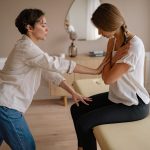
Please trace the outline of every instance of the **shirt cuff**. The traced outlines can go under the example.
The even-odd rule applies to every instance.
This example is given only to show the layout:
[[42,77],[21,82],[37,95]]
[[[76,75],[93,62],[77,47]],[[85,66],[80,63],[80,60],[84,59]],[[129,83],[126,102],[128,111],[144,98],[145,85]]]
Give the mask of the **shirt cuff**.
[[55,78],[56,79],[52,81],[52,83],[58,86],[59,86],[62,81],[67,80],[62,76],[58,76]]
[[70,61],[69,66],[67,73],[73,73],[74,70],[76,65],[76,62],[72,61]]

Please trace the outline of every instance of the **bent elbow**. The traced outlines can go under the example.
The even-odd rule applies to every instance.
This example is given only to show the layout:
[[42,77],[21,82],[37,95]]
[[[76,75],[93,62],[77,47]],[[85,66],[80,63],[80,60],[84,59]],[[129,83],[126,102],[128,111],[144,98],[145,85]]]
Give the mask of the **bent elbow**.
[[107,80],[104,80],[104,82],[107,86],[108,85],[111,83]]
[[104,78],[103,80],[106,85],[111,85],[109,84],[115,83],[109,78]]
[[115,82],[111,76],[109,75],[102,75],[102,78],[105,84],[108,85],[109,85]]

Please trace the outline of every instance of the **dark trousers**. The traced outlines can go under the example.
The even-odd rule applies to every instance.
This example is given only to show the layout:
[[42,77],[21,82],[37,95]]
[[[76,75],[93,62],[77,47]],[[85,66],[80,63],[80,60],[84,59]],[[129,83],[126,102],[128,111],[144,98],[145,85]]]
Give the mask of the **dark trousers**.
[[74,103],[71,107],[71,113],[75,129],[77,136],[78,142],[78,146],[83,147],[84,150],[97,150],[96,144],[96,140],[93,133],[93,127],[97,126],[98,125],[114,123],[126,122],[139,120],[144,118],[148,115],[149,111],[149,105],[144,104],[144,102],[137,96],[139,101],[138,105],[127,106],[122,104],[118,104],[111,102],[108,98],[108,92],[104,93],[102,93],[91,97],[93,101],[89,102],[89,106],[85,105],[84,104],[80,102],[78,108]]

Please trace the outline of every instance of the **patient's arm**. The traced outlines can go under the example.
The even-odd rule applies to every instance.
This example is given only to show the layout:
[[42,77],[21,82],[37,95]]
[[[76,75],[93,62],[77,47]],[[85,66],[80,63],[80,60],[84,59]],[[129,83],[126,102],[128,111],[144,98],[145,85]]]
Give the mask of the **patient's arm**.
[[123,57],[128,53],[128,50],[130,46],[130,44],[126,44],[126,45],[122,47],[117,51],[119,52],[116,52],[115,56],[111,58],[108,64],[104,66],[104,68],[102,72],[102,79],[104,80],[105,84],[111,84],[115,82],[121,77],[122,77],[123,74],[127,72],[130,66],[128,64],[122,63],[115,63]]
[[112,65],[112,66],[119,60],[123,57],[128,54],[128,50],[130,47],[130,43],[127,43],[127,44],[119,48],[119,50],[117,50],[116,54],[115,54],[113,58],[112,56],[112,63],[111,61]]

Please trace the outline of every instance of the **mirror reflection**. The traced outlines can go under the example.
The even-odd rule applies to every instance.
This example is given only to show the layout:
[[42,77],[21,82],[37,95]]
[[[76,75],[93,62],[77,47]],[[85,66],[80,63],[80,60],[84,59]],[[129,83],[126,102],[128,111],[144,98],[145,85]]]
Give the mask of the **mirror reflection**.
[[74,0],[74,3],[73,1],[72,5],[69,10],[65,20],[65,27],[66,31],[70,34],[70,33],[78,40],[95,40],[99,38],[100,36],[99,34],[98,36],[98,31],[96,27],[92,24],[91,19],[93,13],[100,4],[100,1],[98,0]]

